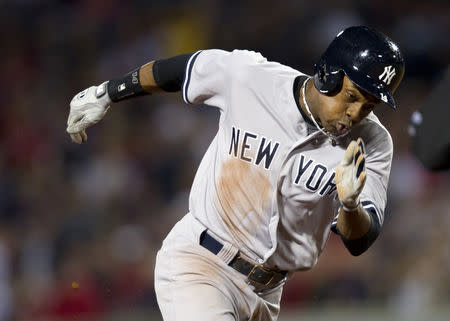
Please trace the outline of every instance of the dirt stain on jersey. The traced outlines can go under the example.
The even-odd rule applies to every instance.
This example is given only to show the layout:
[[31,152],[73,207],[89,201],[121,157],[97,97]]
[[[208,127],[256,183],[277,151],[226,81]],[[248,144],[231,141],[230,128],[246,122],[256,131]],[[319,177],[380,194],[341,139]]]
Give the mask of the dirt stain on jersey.
[[268,176],[268,172],[264,169],[241,160],[232,158],[224,163],[221,170],[218,186],[218,197],[222,210],[221,215],[224,222],[227,226],[232,234],[239,240],[246,242],[251,241],[252,236],[256,235],[257,229],[262,224],[264,210],[270,206],[270,197],[271,185]]

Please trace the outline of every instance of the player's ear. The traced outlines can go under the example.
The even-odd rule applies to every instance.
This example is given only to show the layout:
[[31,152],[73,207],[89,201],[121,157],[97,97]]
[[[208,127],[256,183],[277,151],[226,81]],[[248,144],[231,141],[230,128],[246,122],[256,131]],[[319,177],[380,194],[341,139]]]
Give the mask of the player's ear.
[[337,94],[341,91],[344,77],[344,73],[340,70],[332,71],[328,71],[325,64],[321,64],[316,66],[316,72],[314,76],[314,86],[319,92],[328,96],[333,96]]

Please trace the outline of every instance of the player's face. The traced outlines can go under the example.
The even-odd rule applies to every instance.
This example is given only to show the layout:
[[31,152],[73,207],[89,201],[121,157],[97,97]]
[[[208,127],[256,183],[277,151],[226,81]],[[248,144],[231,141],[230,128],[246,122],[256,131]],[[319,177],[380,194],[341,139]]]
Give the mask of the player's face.
[[368,115],[380,102],[380,100],[355,86],[350,79],[345,76],[343,82],[342,90],[337,94],[333,96],[320,95],[320,99],[321,107],[318,113],[319,118],[323,127],[334,135],[342,135],[348,132],[352,127],[356,125]]

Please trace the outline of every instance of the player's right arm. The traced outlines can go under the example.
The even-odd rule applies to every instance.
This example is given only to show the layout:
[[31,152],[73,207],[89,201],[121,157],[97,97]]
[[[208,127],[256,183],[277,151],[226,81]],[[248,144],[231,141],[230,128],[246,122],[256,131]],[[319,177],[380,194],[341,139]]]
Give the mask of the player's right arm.
[[138,96],[162,92],[173,92],[180,91],[185,73],[186,65],[193,54],[186,54],[164,59],[152,61],[136,69],[121,77],[106,81],[98,86],[92,86],[82,91],[74,96],[70,104],[70,110],[67,123],[67,132],[70,134],[72,141],[79,144],[87,140],[86,128],[100,121],[105,115],[112,103]]
[[248,73],[252,66],[268,62],[260,53],[244,50],[235,50],[231,52],[215,49],[211,49],[164,59],[152,61],[123,76],[89,88],[74,96],[70,104],[70,112],[67,124],[67,130],[74,142],[81,143],[87,140],[86,128],[101,120],[112,103],[138,96],[160,92],[174,92],[182,90],[182,95],[185,102],[192,104],[204,104],[217,107],[224,113],[230,104],[226,103],[233,82],[249,82]]

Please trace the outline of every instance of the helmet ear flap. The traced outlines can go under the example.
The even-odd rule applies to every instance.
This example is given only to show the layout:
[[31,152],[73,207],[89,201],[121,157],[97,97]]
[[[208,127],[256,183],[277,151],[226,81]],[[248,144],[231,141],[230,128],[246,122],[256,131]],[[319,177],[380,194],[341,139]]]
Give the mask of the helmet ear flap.
[[323,94],[329,96],[333,96],[337,94],[341,90],[343,82],[344,74],[342,70],[331,71],[327,70],[325,63],[322,63],[315,66],[314,84],[317,90]]

